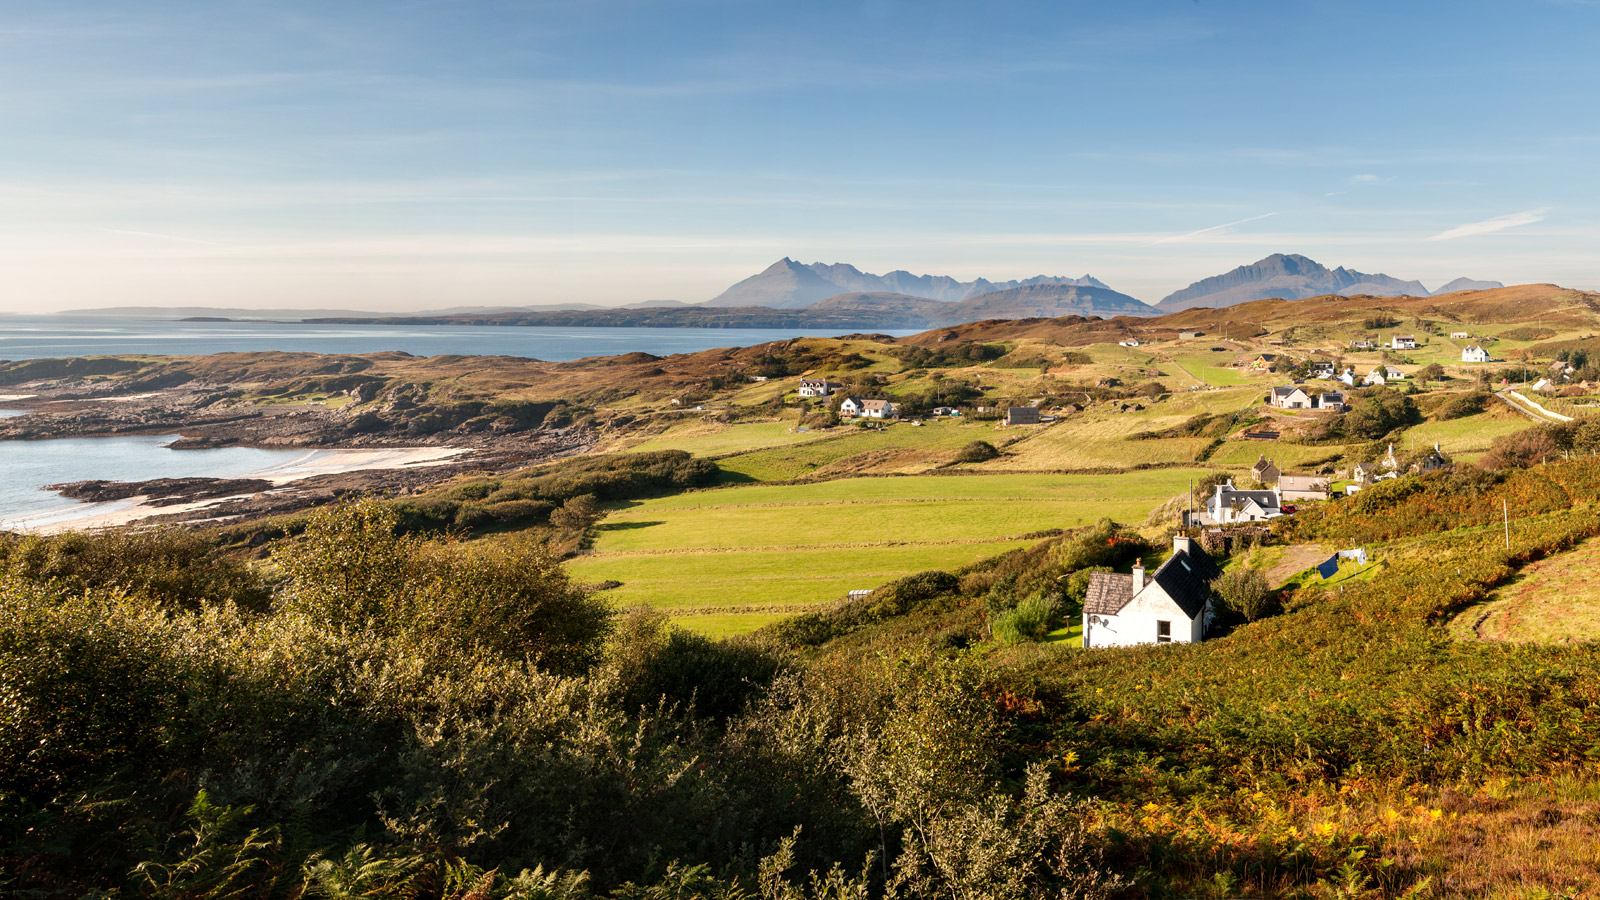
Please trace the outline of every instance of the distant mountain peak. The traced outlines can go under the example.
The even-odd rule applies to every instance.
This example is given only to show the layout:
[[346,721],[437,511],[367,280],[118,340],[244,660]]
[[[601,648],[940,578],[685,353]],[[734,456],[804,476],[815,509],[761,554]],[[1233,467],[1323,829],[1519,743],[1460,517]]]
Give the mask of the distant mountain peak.
[[801,263],[786,256],[758,274],[738,282],[704,305],[716,307],[763,306],[778,308],[799,308],[834,295],[847,293],[904,295],[946,302],[958,302],[984,294],[1037,284],[1089,287],[1112,291],[1107,284],[1087,275],[1078,278],[1040,275],[1028,279],[995,282],[982,278],[962,282],[950,276],[917,275],[901,268],[882,275],[867,273],[848,263]]
[[1260,299],[1279,298],[1294,300],[1330,294],[1393,296],[1428,296],[1431,292],[1419,282],[1403,280],[1383,273],[1367,274],[1341,266],[1331,270],[1302,254],[1274,253],[1253,263],[1237,267],[1226,273],[1200,280],[1164,298],[1156,307],[1167,313],[1197,307],[1225,307]]

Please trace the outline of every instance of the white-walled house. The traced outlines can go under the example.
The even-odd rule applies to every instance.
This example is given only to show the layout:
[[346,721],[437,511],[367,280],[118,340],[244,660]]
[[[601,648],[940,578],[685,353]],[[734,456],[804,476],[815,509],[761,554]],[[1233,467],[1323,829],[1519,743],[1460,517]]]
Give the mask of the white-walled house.
[[853,397],[846,397],[840,404],[838,412],[841,416],[854,417],[861,415],[863,401]]
[[1394,335],[1391,341],[1391,349],[1405,349],[1409,350],[1417,348],[1417,343],[1414,336],[1410,336]]
[[1316,408],[1327,410],[1343,410],[1346,405],[1345,395],[1339,391],[1326,391],[1317,397]]
[[1085,649],[1157,643],[1192,643],[1202,641],[1214,615],[1211,583],[1221,572],[1209,556],[1189,536],[1175,535],[1173,556],[1148,575],[1141,564],[1136,564],[1131,574],[1097,573],[1091,576],[1084,608],[1082,636]]
[[1223,485],[1217,485],[1212,496],[1208,498],[1206,513],[1212,524],[1227,524],[1260,521],[1281,516],[1279,495],[1273,490],[1237,490],[1230,481]]
[[1472,363],[1486,363],[1490,361],[1489,353],[1480,346],[1471,346],[1462,350],[1461,358],[1463,362]]
[[888,400],[866,400],[861,402],[861,409],[860,413],[861,417],[879,419],[892,418],[896,413],[896,406]]
[[1309,409],[1314,408],[1315,404],[1307,393],[1298,386],[1291,385],[1273,387],[1269,396],[1269,403],[1275,407],[1291,409]]
[[802,378],[799,383],[798,393],[800,397],[811,398],[825,398],[841,388],[841,384],[823,379],[816,379]]
[[1386,380],[1382,368],[1373,368],[1363,380],[1363,384],[1370,386],[1376,386],[1385,384]]

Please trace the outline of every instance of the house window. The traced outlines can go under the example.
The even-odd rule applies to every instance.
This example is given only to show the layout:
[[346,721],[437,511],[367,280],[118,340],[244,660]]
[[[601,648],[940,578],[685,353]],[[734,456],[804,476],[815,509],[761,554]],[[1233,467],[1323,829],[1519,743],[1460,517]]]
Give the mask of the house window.
[[1171,623],[1168,621],[1158,620],[1156,624],[1157,628],[1157,643],[1167,643],[1171,642]]

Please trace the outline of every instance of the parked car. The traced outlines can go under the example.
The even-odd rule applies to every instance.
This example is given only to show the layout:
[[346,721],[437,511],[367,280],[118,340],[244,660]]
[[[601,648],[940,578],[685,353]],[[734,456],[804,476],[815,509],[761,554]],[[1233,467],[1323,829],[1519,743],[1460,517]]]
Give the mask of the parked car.
[[1284,514],[1291,514],[1295,513],[1297,509],[1296,505],[1289,504],[1280,506],[1280,511]]

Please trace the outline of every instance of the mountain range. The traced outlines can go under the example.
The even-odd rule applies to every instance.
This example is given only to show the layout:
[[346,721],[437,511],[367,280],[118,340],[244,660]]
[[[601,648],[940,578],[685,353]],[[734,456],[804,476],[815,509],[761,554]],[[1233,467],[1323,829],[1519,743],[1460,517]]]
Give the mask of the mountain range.
[[1108,286],[1088,275],[1077,278],[1039,275],[1032,278],[997,283],[981,278],[966,283],[947,276],[916,275],[900,269],[881,276],[863,272],[852,265],[814,263],[807,265],[785,257],[758,274],[738,282],[704,305],[715,307],[762,307],[785,309],[806,307],[817,301],[847,293],[897,294],[945,302],[958,302],[989,293],[1036,285],[1060,285],[1111,290]]
[[1368,274],[1341,267],[1332,270],[1300,254],[1273,254],[1252,264],[1237,267],[1229,272],[1200,280],[1163,298],[1155,307],[1161,312],[1174,312],[1197,307],[1219,308],[1256,300],[1274,298],[1297,300],[1326,295],[1414,296],[1421,297],[1461,290],[1476,290],[1502,287],[1501,283],[1459,278],[1431,292],[1419,281],[1402,279],[1382,273]]

